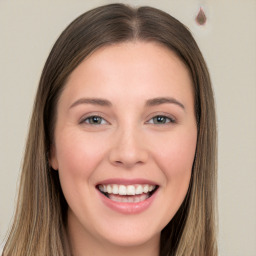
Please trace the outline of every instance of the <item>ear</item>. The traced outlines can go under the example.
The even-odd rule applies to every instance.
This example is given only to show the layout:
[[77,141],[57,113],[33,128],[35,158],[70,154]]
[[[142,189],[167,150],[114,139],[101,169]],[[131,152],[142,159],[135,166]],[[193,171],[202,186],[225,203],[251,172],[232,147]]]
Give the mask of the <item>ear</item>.
[[55,145],[52,145],[50,149],[50,150],[48,158],[49,164],[54,170],[58,170],[59,168],[58,162],[56,154],[56,149]]

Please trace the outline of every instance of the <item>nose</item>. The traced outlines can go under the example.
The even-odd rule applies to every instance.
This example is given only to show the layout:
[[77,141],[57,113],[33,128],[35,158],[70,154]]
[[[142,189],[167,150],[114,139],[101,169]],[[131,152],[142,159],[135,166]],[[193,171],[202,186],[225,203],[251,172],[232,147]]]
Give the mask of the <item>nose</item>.
[[134,129],[128,129],[122,130],[117,132],[110,150],[109,156],[109,160],[112,164],[116,166],[120,166],[124,168],[130,169],[137,165],[141,165],[147,162],[149,157],[149,153],[146,147],[146,143],[140,133]]

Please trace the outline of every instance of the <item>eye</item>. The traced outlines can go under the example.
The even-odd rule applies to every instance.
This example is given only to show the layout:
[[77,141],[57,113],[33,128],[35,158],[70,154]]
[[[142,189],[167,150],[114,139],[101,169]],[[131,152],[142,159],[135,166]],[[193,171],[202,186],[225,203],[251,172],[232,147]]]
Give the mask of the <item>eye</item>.
[[91,116],[84,118],[81,122],[81,123],[85,123],[91,125],[98,125],[107,124],[107,122],[104,118],[100,116],[94,115],[95,116]]
[[159,115],[155,116],[148,121],[148,123],[153,124],[164,124],[171,123],[175,123],[175,122],[174,118],[169,117],[162,115]]

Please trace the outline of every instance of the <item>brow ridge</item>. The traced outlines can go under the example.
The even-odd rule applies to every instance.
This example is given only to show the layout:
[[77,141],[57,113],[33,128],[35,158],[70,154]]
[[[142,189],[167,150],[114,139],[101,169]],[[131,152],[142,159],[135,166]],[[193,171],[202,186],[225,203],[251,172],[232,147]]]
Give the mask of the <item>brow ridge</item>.
[[[174,98],[170,97],[158,97],[156,98],[148,99],[145,104],[146,107],[158,106],[159,105],[168,103],[171,104],[175,104],[179,106],[184,109],[185,109],[185,106],[180,102]],[[80,98],[71,105],[70,108],[72,108],[78,105],[83,104],[89,104],[103,106],[111,107],[112,105],[112,104],[109,100],[101,98]]]
[[185,109],[185,106],[180,102],[174,98],[170,97],[158,97],[156,98],[150,99],[146,101],[146,106],[155,106],[167,103],[174,104],[178,105],[179,106],[184,109]]
[[109,101],[105,99],[99,98],[80,98],[71,105],[70,108],[72,108],[78,105],[83,104],[89,104],[103,106],[108,106],[108,107],[112,106],[112,103]]

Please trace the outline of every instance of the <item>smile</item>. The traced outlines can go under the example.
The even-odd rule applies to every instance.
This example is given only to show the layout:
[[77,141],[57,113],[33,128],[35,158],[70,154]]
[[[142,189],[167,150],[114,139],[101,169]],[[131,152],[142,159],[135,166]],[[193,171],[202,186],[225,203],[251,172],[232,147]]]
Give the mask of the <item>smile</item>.
[[138,203],[144,201],[149,198],[154,194],[158,187],[157,185],[143,184],[126,185],[108,184],[101,184],[97,186],[98,190],[105,196],[111,200],[116,202],[125,203]]

